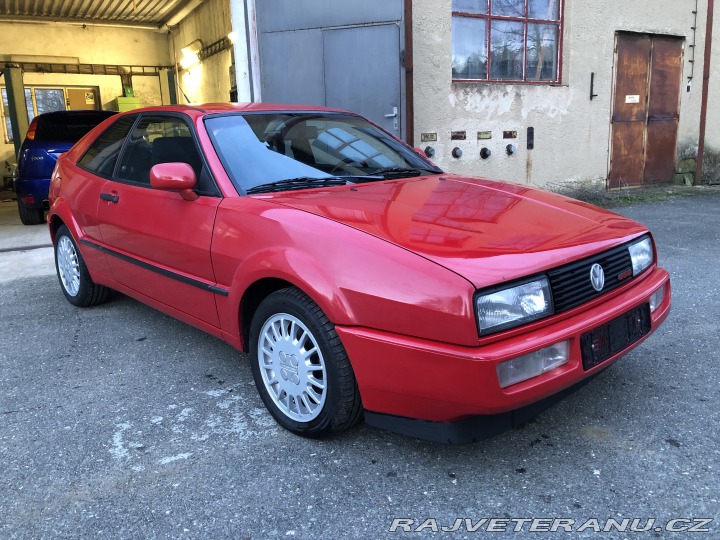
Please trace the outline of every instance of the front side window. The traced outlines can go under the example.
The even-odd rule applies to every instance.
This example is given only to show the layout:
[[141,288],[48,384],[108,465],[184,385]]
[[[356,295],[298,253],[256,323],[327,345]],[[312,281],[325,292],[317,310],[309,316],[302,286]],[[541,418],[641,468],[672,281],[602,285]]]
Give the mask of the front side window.
[[560,37],[562,33],[562,0],[452,0],[452,79],[457,81],[525,82],[546,83],[557,83],[560,79]]
[[118,179],[150,186],[150,171],[153,166],[161,163],[182,162],[191,165],[198,179],[201,177],[202,161],[194,141],[190,128],[184,120],[177,117],[153,116],[143,116],[132,131],[125,149],[121,158],[117,174]]

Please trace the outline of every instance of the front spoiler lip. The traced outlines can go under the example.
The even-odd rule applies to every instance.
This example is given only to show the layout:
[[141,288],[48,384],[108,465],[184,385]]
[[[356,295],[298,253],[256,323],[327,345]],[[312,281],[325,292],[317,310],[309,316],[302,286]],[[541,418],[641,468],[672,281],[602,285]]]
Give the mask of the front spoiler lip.
[[525,407],[502,413],[475,416],[458,422],[437,422],[368,411],[364,412],[365,422],[370,426],[432,442],[447,444],[469,444],[488,439],[520,426],[577,391],[594,379],[600,373],[598,372],[572,386]]

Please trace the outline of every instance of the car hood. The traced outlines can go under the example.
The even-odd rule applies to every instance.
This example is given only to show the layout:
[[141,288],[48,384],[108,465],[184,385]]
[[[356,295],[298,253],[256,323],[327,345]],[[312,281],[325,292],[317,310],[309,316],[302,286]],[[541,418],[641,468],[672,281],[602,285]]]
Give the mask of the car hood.
[[308,191],[269,194],[262,198],[279,204],[315,214],[360,230],[431,260],[462,276],[479,288],[537,273],[599,252],[644,233],[648,230],[632,220],[573,199],[521,185],[449,175],[422,177]]

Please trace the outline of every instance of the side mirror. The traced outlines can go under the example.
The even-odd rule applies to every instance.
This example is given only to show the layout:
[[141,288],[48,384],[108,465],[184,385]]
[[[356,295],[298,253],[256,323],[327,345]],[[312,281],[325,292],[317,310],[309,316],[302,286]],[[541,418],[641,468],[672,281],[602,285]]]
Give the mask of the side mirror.
[[166,163],[158,164],[152,167],[150,173],[150,184],[155,189],[169,191],[178,191],[180,195],[184,200],[191,201],[197,200],[198,196],[193,190],[198,182],[193,168],[188,163],[175,162],[177,163]]

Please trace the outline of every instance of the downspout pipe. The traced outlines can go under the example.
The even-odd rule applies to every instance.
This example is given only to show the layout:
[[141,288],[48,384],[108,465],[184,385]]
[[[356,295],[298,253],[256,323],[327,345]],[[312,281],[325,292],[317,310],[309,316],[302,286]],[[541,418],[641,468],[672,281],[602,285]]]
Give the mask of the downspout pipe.
[[405,105],[405,140],[410,146],[415,146],[414,135],[414,85],[413,30],[413,19],[412,0],[404,0],[405,47],[404,61],[406,92]]
[[700,129],[698,149],[697,167],[695,175],[695,180],[694,184],[697,185],[701,182],[703,171],[707,118],[707,114],[709,95],[709,89],[712,48],[714,9],[714,0],[708,0],[707,24],[706,25],[705,46],[703,76],[702,97],[700,120]]

